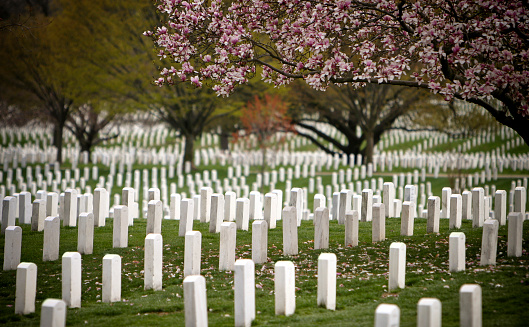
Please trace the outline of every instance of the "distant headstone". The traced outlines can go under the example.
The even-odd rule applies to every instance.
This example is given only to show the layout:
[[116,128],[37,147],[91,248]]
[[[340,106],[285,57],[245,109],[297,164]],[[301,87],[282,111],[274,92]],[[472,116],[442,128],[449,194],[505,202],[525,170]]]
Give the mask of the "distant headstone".
[[37,281],[37,266],[33,263],[22,262],[17,266],[16,279],[15,314],[20,314],[25,315],[35,312],[35,304]]
[[193,327],[197,326],[206,327],[208,326],[207,309],[207,302],[205,278],[199,275],[186,276],[183,282],[184,300],[185,322],[185,327]]
[[264,220],[257,220],[252,223],[252,259],[255,264],[259,264],[267,262],[268,235],[268,231],[267,222]]
[[82,283],[81,268],[81,255],[77,252],[65,252],[62,257],[62,300],[66,303],[67,307],[74,308],[81,308],[81,287]]
[[45,219],[44,225],[43,248],[43,261],[53,261],[58,260],[59,256],[60,227],[60,221],[59,217],[49,217]]
[[194,275],[200,275],[201,259],[201,243],[202,239],[200,231],[190,231],[185,233],[184,262],[184,277]]
[[464,271],[465,269],[466,252],[465,241],[465,234],[461,232],[452,232],[449,237],[449,271],[452,272]]
[[103,257],[102,274],[102,301],[105,303],[117,302],[121,301],[121,259],[120,255],[114,254],[107,254]]
[[163,239],[161,234],[148,234],[145,239],[144,262],[144,289],[147,290],[151,290],[151,289],[155,291],[162,290],[162,279],[163,275],[162,271],[163,265]]
[[496,259],[498,236],[498,232],[499,224],[497,220],[493,219],[489,219],[484,222],[483,226],[482,243],[481,248],[480,265],[496,265]]
[[405,243],[395,242],[390,245],[389,258],[389,284],[388,289],[390,292],[398,288],[405,288],[405,279],[406,257],[406,247]]
[[283,255],[298,255],[298,234],[297,227],[296,208],[291,206],[283,208]]
[[329,210],[325,207],[320,207],[315,210],[314,215],[314,249],[324,249],[329,247]]

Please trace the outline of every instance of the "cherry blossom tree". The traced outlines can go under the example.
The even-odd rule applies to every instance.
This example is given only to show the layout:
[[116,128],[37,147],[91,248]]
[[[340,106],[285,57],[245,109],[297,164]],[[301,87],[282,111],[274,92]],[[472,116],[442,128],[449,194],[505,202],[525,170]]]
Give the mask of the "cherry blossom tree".
[[262,0],[204,1],[157,0],[158,10],[167,16],[166,25],[144,33],[152,36],[164,64],[157,84],[186,82],[200,87],[209,82],[218,95],[228,96],[238,84],[243,84],[256,74],[256,66],[262,67],[261,78],[276,85],[288,84],[295,79],[303,79],[312,87],[322,90],[335,83],[347,83],[357,87],[370,83],[401,85],[429,89],[433,92],[442,94],[446,99],[459,98],[484,107],[496,120],[513,129],[529,144],[528,113],[529,87],[529,4],[523,0],[498,1],[486,0],[416,0],[410,1],[388,0],[289,0],[267,1]]

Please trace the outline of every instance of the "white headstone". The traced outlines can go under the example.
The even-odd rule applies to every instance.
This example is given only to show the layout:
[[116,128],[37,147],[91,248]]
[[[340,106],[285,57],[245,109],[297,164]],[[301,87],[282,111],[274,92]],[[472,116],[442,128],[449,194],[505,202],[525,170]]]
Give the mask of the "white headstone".
[[455,194],[450,196],[449,217],[449,228],[452,229],[457,229],[461,228],[462,220],[462,199],[461,195],[457,194]]
[[472,189],[472,210],[473,228],[482,227],[485,219],[485,212],[484,193],[484,189],[480,187]]
[[64,213],[63,226],[76,227],[77,223],[77,190],[73,189],[67,189],[64,194]]
[[200,275],[201,259],[201,241],[202,239],[200,231],[190,231],[185,233],[184,264],[184,277],[192,275]]
[[179,236],[184,237],[187,232],[192,231],[193,227],[194,200],[190,199],[181,200],[179,217],[180,215],[179,228]]
[[507,256],[512,257],[520,257],[522,254],[523,232],[523,224],[524,220],[523,213],[514,212],[509,214],[508,219],[508,240],[507,245],[508,247],[507,252]]
[[81,287],[82,283],[81,266],[81,255],[77,252],[65,252],[62,257],[62,299],[69,308],[81,308]]
[[435,298],[421,298],[417,305],[417,327],[441,327],[442,317],[442,310],[441,301]]
[[200,221],[204,223],[205,222],[209,222],[210,220],[211,212],[210,214],[211,206],[211,196],[213,192],[213,191],[211,187],[202,187],[200,190]]
[[403,203],[401,215],[401,227],[400,234],[403,236],[413,236],[414,229],[415,211],[415,203],[410,201],[404,201]]
[[385,207],[383,203],[377,203],[372,206],[372,242],[377,242],[385,240]]
[[43,231],[44,227],[44,221],[46,217],[46,201],[37,199],[33,203],[32,215],[31,220],[31,230],[34,231]]
[[147,290],[151,290],[151,289],[155,291],[162,290],[162,281],[163,273],[162,275],[163,261],[163,239],[161,234],[148,234],[145,239],[144,262],[144,289]]
[[440,206],[440,201],[439,197],[435,196],[431,196],[428,198],[427,209],[428,214],[427,219],[427,230],[426,228],[427,233],[439,233]]
[[237,229],[242,230],[246,230],[247,232],[249,225],[249,210],[250,202],[248,198],[240,198],[236,200],[236,219]]
[[390,292],[398,288],[405,288],[405,279],[406,257],[406,247],[405,243],[395,242],[390,245],[389,258],[389,284],[388,289]]
[[495,192],[494,211],[494,218],[499,221],[500,225],[505,225],[506,223],[507,205],[507,192],[504,190],[498,190]]
[[206,290],[205,277],[198,275],[186,276],[183,282],[184,300],[185,322],[185,327],[193,327],[197,326],[204,327],[208,327]]
[[81,213],[79,217],[78,232],[78,240],[77,251],[82,254],[92,254],[93,250],[94,226],[94,217],[93,213]]
[[219,258],[219,270],[224,270],[233,271],[235,262],[236,236],[236,223],[232,222],[225,222],[220,224],[220,235]]
[[[240,326],[249,327],[256,316],[255,309],[255,266],[253,261],[248,259],[240,259],[235,262],[234,269],[234,304],[235,326]],[[252,224],[253,227],[255,223],[266,223],[263,221],[257,221]]]
[[24,315],[36,312],[35,311],[35,304],[37,281],[37,266],[33,263],[22,262],[17,266],[16,279],[15,313]]
[[102,301],[105,303],[117,302],[121,301],[121,257],[116,254],[107,254],[103,257],[102,276]]
[[46,217],[44,224],[43,251],[43,261],[53,261],[58,260],[59,256],[60,227],[60,221],[59,217]]
[[394,304],[379,304],[375,312],[375,327],[400,327],[400,310],[398,306]]
[[[290,261],[278,261],[275,265],[275,273],[274,277],[275,291],[275,314],[289,316],[295,313],[295,269],[294,264]],[[291,215],[293,215],[295,220],[295,212],[293,209]]]
[[210,213],[209,232],[212,233],[219,233],[221,229],[221,225],[224,219],[224,195],[216,193],[211,196],[211,206]]
[[370,189],[364,189],[362,192],[361,221],[363,222],[372,220],[373,197],[373,191]]
[[298,234],[297,227],[296,208],[291,206],[283,208],[283,255],[298,255]]
[[1,234],[4,235],[5,231],[8,226],[15,226],[16,222],[16,215],[15,217],[16,209],[16,204],[17,202],[15,197],[11,196],[8,196],[3,199],[2,204],[2,217]]
[[109,196],[108,191],[104,188],[96,188],[94,191],[94,223],[96,227],[101,227],[105,226],[105,221],[109,214]]
[[114,208],[113,231],[113,248],[124,248],[128,247],[128,236],[129,216],[128,212],[129,208],[123,205],[119,205]]
[[346,213],[345,228],[345,246],[358,246],[359,219],[359,215],[357,210],[353,210]]
[[499,224],[497,220],[493,219],[489,219],[484,222],[483,227],[482,240],[480,262],[480,266],[487,265],[496,265],[496,259],[498,236],[498,232]]
[[40,327],[64,327],[66,323],[66,315],[67,311],[65,302],[61,300],[48,298],[42,303],[41,312]]
[[335,310],[336,306],[336,271],[337,259],[335,253],[321,253],[318,258],[318,274],[317,303],[318,306],[322,306],[329,310]]
[[4,261],[3,266],[3,271],[10,270],[16,270],[21,260],[22,236],[22,228],[18,226],[8,226],[5,231]]
[[314,216],[314,249],[325,249],[329,247],[329,210],[325,207],[320,207],[315,210]]
[[460,326],[471,327],[482,327],[482,294],[481,287],[476,284],[465,284],[461,286],[459,293],[460,293]]
[[257,220],[252,223],[252,259],[254,263],[259,264],[267,262],[268,233],[268,228],[266,220]]
[[452,232],[449,237],[449,271],[452,272],[465,271],[466,249],[465,242],[466,238],[464,233],[460,232]]
[[146,231],[147,235],[151,233],[157,234],[161,234],[162,223],[163,213],[163,208],[161,200],[150,200],[148,203],[147,224]]

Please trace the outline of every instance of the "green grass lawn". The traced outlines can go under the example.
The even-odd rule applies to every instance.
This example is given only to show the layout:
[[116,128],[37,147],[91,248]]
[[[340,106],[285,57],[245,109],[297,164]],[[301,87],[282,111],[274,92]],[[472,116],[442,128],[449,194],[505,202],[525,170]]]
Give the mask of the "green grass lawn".
[[[483,288],[483,326],[524,326],[529,318],[529,312],[524,309],[529,301],[529,266],[527,250],[529,231],[527,222],[524,229],[524,250],[522,258],[506,258],[507,226],[501,226],[499,232],[497,266],[479,267],[482,228],[473,229],[470,221],[464,221],[461,231],[465,232],[467,248],[466,253],[467,268],[464,272],[448,273],[448,221],[441,219],[440,234],[426,234],[426,219],[415,219],[415,235],[411,237],[400,236],[400,219],[386,219],[386,242],[371,243],[371,223],[360,223],[359,247],[344,247],[344,228],[333,220],[330,224],[330,248],[326,250],[313,250],[314,228],[311,221],[303,221],[299,230],[299,255],[288,257],[282,255],[282,224],[269,232],[268,263],[256,266],[256,305],[257,315],[254,325],[300,326],[320,325],[333,326],[373,326],[375,309],[379,303],[395,303],[401,308],[401,326],[416,326],[416,305],[421,297],[436,297],[442,301],[443,326],[459,326],[459,288],[466,283],[477,283]],[[112,219],[107,219],[107,227],[95,228],[94,254],[82,256],[82,309],[68,309],[67,325],[112,325],[117,326],[184,325],[183,274],[184,238],[178,236],[178,221],[163,220],[162,232],[164,243],[163,291],[143,291],[143,252],[146,224],[144,219],[136,220],[134,226],[129,228],[129,247],[124,249],[112,249]],[[7,326],[39,325],[41,303],[47,298],[61,298],[61,262],[42,262],[43,233],[30,231],[29,225],[23,225],[22,261],[37,263],[38,273],[36,313],[26,316],[14,315],[15,287],[15,271],[0,271],[0,323]],[[218,272],[219,234],[209,234],[207,224],[194,221],[194,230],[202,231],[202,275],[206,277],[209,325],[214,326],[234,326],[233,272]],[[296,267],[296,311],[292,317],[274,316],[274,263],[280,260],[292,260]],[[317,307],[317,260],[319,253],[330,252],[337,254],[337,307],[335,312]],[[101,302],[102,257],[109,253],[122,255],[122,302],[110,304]],[[395,292],[387,292],[389,245],[395,241],[407,243],[406,288]],[[61,227],[60,254],[77,249],[77,228]],[[251,231],[237,231],[237,258],[251,258]],[[4,236],[0,245],[3,260]]]

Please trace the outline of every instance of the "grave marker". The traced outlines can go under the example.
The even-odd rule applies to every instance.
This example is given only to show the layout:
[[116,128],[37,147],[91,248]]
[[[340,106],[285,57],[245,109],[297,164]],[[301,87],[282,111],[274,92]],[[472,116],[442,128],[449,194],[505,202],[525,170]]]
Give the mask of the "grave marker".
[[42,304],[41,311],[40,327],[61,327],[65,326],[66,322],[66,304],[63,300],[47,298]]
[[214,193],[216,194],[211,195],[211,207],[210,211],[209,232],[212,233],[219,233],[221,229],[221,225],[223,221],[224,215],[224,196],[221,194]]
[[508,245],[507,254],[508,257],[520,257],[522,254],[523,232],[523,226],[524,218],[523,213],[514,212],[509,214],[508,221],[508,238],[507,247]]
[[283,255],[298,255],[298,234],[297,227],[296,208],[291,206],[283,208]]
[[315,210],[314,216],[314,249],[325,249],[329,247],[329,210],[324,207],[320,207]]
[[81,213],[79,217],[78,232],[78,239],[77,252],[84,254],[92,254],[93,250],[94,226],[94,217],[93,213]]
[[259,264],[267,262],[268,235],[268,228],[266,220],[257,220],[252,223],[252,259],[255,264]]
[[428,199],[427,210],[428,214],[427,221],[427,233],[439,233],[440,206],[440,201],[439,197],[435,196],[430,196]]
[[22,228],[18,226],[8,226],[5,231],[4,261],[3,266],[3,271],[10,270],[16,270],[21,260],[22,238]]
[[451,195],[449,201],[450,201],[449,210],[450,210],[449,215],[449,228],[452,229],[457,229],[461,228],[462,220],[462,199],[461,195],[457,194],[453,194],[455,195]]
[[377,242],[385,240],[385,207],[383,203],[377,203],[372,206],[372,243]]
[[[275,273],[274,277],[275,291],[275,314],[289,316],[295,313],[295,268],[293,263],[289,261],[278,261],[275,265]],[[288,214],[293,216],[295,220],[295,211],[290,209]],[[293,208],[292,206],[287,208]]]
[[484,222],[483,227],[482,242],[481,249],[480,266],[489,265],[495,265],[496,263],[497,244],[498,238],[498,232],[499,224],[497,220],[493,219],[489,219]]
[[452,232],[449,237],[449,271],[454,272],[463,271],[465,270],[466,250],[465,242],[466,238],[464,233],[460,232]]
[[224,270],[233,271],[235,262],[236,236],[236,223],[232,222],[225,222],[220,225],[219,267],[219,270]]
[[65,252],[62,257],[62,299],[69,308],[81,308],[81,287],[82,283],[81,268],[81,255],[77,252]]
[[184,277],[192,275],[200,275],[201,259],[201,233],[198,231],[190,231],[185,233],[184,262]]
[[16,277],[15,308],[15,314],[20,314],[25,315],[35,312],[35,304],[37,281],[37,266],[33,263],[22,262],[17,267]]
[[129,208],[123,205],[119,205],[114,208],[113,231],[113,248],[124,248],[128,247],[128,236],[129,216],[128,212]]
[[442,314],[441,303],[438,299],[434,298],[421,298],[417,305],[417,327],[441,327],[442,318]]
[[249,208],[250,202],[248,198],[240,198],[236,200],[236,219],[237,229],[246,231],[248,230],[249,220]]
[[465,284],[461,286],[459,291],[460,297],[460,326],[471,327],[482,327],[482,294],[481,287],[476,284]]
[[194,202],[192,199],[182,199],[180,207],[179,236],[184,237],[187,232],[192,231],[193,227]]
[[207,308],[207,302],[205,278],[199,275],[195,275],[191,276],[187,276],[183,282],[184,299],[185,321],[185,327],[193,327],[197,326],[204,327],[208,327]]
[[148,234],[145,239],[144,262],[144,289],[157,291],[162,290],[162,279],[163,275],[162,271],[163,265],[163,239],[161,234]]
[[400,234],[404,236],[413,236],[414,228],[414,224],[415,202],[405,201],[403,203],[401,215],[401,227]]
[[336,269],[337,259],[335,253],[321,253],[318,258],[318,274],[317,303],[318,306],[322,306],[329,310],[335,310],[336,304]]
[[44,225],[43,248],[43,261],[53,261],[58,260],[59,256],[60,227],[60,221],[59,217],[49,217],[45,219]]
[[379,304],[375,312],[375,327],[400,327],[400,310],[398,306],[394,304]]
[[34,231],[43,231],[44,227],[44,220],[46,217],[46,202],[47,201],[38,199],[33,202],[32,216],[31,219],[31,230]]
[[388,291],[390,292],[398,288],[405,288],[405,279],[406,257],[406,244],[399,242],[395,242],[390,245],[389,258],[389,282]]
[[359,219],[359,215],[357,210],[353,210],[346,213],[345,228],[345,246],[358,246],[358,241]]
[[102,274],[102,302],[107,303],[117,302],[121,301],[121,257],[116,254],[107,254],[103,257]]
[[[235,262],[234,269],[234,304],[235,326],[240,326],[249,327],[255,318],[255,266],[253,261],[248,259],[240,259]],[[267,223],[263,221],[257,221],[252,224],[253,227],[255,223]]]
[[1,234],[4,235],[5,231],[8,226],[15,226],[16,222],[15,214],[16,212],[16,198],[12,196],[8,196],[3,199],[2,204],[2,217]]
[[161,234],[163,211],[162,202],[159,200],[152,200],[148,202],[147,224],[146,229],[146,233],[147,235],[151,233],[157,234]]

